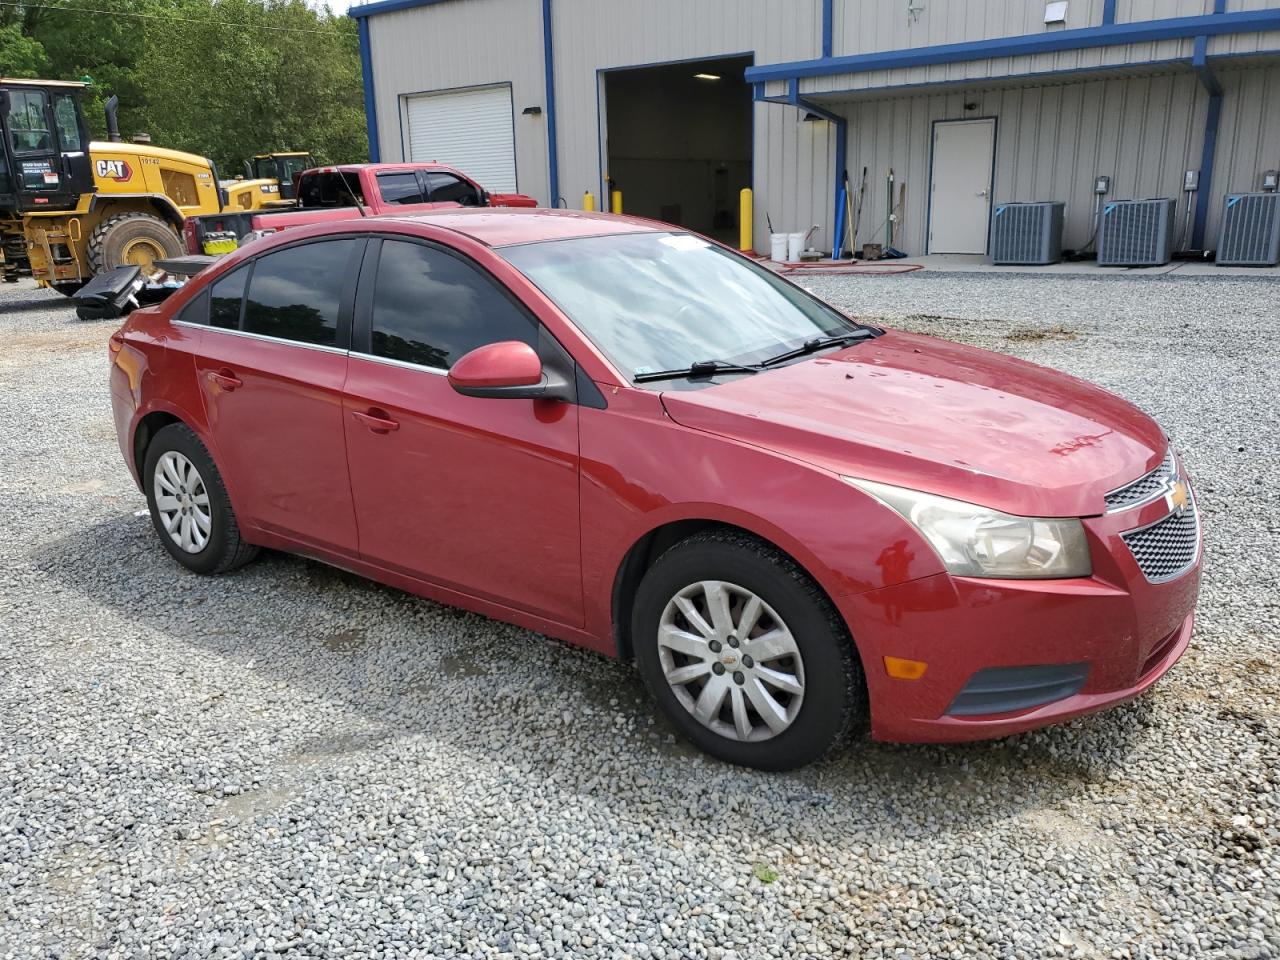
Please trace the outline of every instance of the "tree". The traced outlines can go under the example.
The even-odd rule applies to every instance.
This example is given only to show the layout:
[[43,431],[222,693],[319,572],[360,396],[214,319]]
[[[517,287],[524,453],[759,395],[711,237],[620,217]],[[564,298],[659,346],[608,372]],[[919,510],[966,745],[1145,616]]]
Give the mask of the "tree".
[[238,173],[243,159],[260,152],[310,149],[320,162],[356,161],[368,158],[356,24],[349,18],[309,7],[303,0],[98,0],[91,6],[111,13],[86,13],[80,0],[41,0],[34,4],[0,6],[0,73],[61,79],[93,78],[84,95],[86,116],[96,137],[104,135],[103,104],[112,93],[120,97],[120,126],[125,137],[144,131],[158,144],[211,157],[225,175]]

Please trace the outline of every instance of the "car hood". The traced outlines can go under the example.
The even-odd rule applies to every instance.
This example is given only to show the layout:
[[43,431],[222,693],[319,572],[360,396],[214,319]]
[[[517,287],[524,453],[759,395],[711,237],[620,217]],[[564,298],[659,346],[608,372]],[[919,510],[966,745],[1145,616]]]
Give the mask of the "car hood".
[[679,424],[773,450],[841,474],[905,486],[1028,516],[1086,516],[1104,513],[1103,495],[1160,464],[1168,443],[1156,422],[1126,401],[1082,380],[1010,357],[925,336],[889,331],[882,337],[792,365],[695,391],[663,393],[667,414]]

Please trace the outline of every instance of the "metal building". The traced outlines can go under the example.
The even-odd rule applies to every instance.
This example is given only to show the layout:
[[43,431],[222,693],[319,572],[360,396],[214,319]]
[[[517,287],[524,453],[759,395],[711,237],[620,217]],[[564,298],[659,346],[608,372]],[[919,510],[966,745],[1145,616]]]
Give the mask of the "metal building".
[[1280,1],[1267,0],[381,0],[350,9],[359,24],[372,158],[454,162],[493,190],[518,189],[548,203],[580,208],[588,192],[600,206],[618,189],[625,210],[736,239],[739,189],[754,188],[754,246],[767,252],[769,231],[817,230],[815,242],[830,250],[843,170],[857,195],[866,173],[857,243],[889,241],[908,254],[986,252],[993,208],[1008,201],[1064,201],[1066,247],[1083,247],[1094,231],[1098,177],[1108,177],[1104,199],[1176,197],[1179,238],[1184,248],[1214,248],[1225,193],[1258,190],[1265,172],[1280,167]]

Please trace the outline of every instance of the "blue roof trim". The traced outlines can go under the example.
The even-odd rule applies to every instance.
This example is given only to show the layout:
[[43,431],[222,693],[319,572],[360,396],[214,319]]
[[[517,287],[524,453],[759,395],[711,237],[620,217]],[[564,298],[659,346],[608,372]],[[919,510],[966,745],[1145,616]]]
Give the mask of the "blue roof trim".
[[1280,7],[1272,9],[1108,25],[1047,33],[897,50],[877,53],[757,66],[746,69],[746,81],[751,82],[822,76],[1006,57],[1190,37],[1266,31],[1280,28]]
[[369,157],[371,162],[380,162],[380,152],[374,83],[371,56],[371,47],[368,21],[362,18],[357,20],[363,85],[364,103],[366,119]]
[[377,0],[374,2],[351,6],[348,10],[347,15],[357,19],[363,19],[373,15],[433,5],[447,0]]
[[543,24],[545,95],[548,151],[549,205],[553,208],[557,207],[559,199],[558,159],[556,117],[553,31],[552,0],[542,0],[542,18]]

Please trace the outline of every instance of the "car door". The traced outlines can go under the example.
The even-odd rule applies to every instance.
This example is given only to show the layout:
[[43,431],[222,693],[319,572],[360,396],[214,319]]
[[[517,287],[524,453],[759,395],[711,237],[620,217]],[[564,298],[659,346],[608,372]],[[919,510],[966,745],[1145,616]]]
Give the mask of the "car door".
[[449,366],[469,350],[487,343],[518,339],[544,350],[561,350],[517,299],[472,261],[437,245],[403,239],[372,240],[361,277],[358,311],[344,401],[349,467],[363,558],[449,588],[572,625],[583,623],[579,527],[577,406],[559,401],[470,398],[453,391],[446,377]]
[[310,241],[271,250],[212,283],[208,323],[195,364],[218,459],[243,520],[262,529],[320,549],[355,555],[358,547],[346,458],[342,403],[355,281],[366,240],[351,237]]

